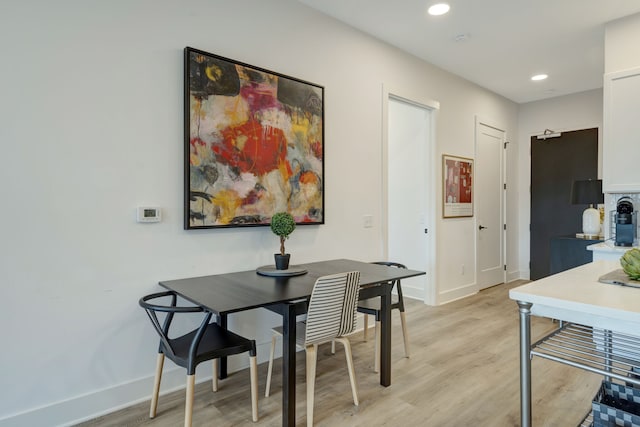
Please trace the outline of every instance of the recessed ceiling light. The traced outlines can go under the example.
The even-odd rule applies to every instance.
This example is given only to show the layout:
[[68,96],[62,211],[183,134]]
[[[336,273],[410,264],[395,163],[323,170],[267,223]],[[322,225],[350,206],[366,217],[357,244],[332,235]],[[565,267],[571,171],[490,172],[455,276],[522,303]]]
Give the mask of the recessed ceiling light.
[[429,7],[428,12],[431,15],[436,16],[446,14],[450,9],[450,8],[449,4],[445,3],[438,3]]
[[533,81],[539,81],[544,80],[548,78],[548,75],[546,74],[538,74],[531,77],[532,82]]

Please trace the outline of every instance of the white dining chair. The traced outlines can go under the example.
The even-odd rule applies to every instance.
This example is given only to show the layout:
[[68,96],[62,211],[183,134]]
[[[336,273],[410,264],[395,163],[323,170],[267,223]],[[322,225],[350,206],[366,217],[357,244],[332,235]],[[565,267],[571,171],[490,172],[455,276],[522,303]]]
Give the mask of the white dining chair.
[[[354,404],[359,405],[357,386],[354,370],[350,341],[346,336],[355,330],[356,324],[357,307],[360,284],[360,272],[352,272],[329,275],[318,278],[314,286],[309,303],[306,321],[296,323],[296,346],[305,349],[306,355],[307,401],[307,426],[313,426],[314,394],[318,345],[331,342],[335,340],[344,346],[352,392]],[[282,327],[275,327],[273,333],[268,370],[265,396],[269,397],[273,362],[277,337],[282,335]]]

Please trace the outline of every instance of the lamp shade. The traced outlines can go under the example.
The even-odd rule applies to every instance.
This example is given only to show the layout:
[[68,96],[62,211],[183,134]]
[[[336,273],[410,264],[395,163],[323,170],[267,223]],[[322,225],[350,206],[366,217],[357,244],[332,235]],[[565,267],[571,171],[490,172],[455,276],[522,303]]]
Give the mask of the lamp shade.
[[604,201],[604,195],[602,189],[602,180],[581,180],[573,182],[571,194],[571,204],[585,204],[587,205],[603,203]]

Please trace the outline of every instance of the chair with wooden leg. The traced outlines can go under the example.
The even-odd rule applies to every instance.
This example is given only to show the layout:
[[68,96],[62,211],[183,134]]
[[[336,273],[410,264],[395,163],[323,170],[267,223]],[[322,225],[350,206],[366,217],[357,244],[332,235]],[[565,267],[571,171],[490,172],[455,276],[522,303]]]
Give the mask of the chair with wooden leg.
[[[364,314],[364,340],[367,341],[368,323],[368,315],[373,315],[375,318],[375,340],[374,371],[379,373],[380,363],[380,335],[381,331],[380,326],[381,304],[379,297],[359,301],[357,311]],[[392,287],[396,289],[397,295],[392,296],[391,310],[395,309],[399,310],[404,342],[405,356],[409,359],[409,341],[406,323],[405,311],[401,283],[399,279],[392,282]],[[383,265],[398,268],[408,268],[402,264],[393,262],[374,262],[373,264]]]
[[[213,372],[213,391],[217,391],[217,363],[219,358],[249,352],[250,360],[252,419],[255,423],[258,419],[258,414],[256,345],[254,340],[250,340],[225,329],[214,323],[210,323],[213,314],[202,307],[196,306],[177,306],[177,294],[172,291],[167,291],[144,296],[139,301],[139,305],[144,308],[160,338],[157,360],[156,372],[149,415],[151,419],[156,416],[158,397],[165,356],[187,370],[187,379],[184,427],[192,426],[192,419],[196,366],[202,362],[212,360]],[[175,314],[186,314],[203,313],[203,317],[199,327],[186,334],[173,338],[169,337]],[[161,304],[155,302],[162,299],[164,303],[169,298],[169,303]],[[162,316],[165,320],[161,323]]]
[[[353,401],[356,407],[359,403],[350,342],[346,336],[354,331],[356,326],[356,309],[360,286],[358,271],[319,277],[316,282],[310,299],[306,321],[296,323],[296,345],[306,350],[307,401],[307,426],[313,426],[313,415],[317,352],[318,345],[331,342],[335,340],[344,346],[352,392]],[[269,363],[266,396],[269,394],[271,376],[276,337],[282,334],[282,329],[278,327],[274,329]]]

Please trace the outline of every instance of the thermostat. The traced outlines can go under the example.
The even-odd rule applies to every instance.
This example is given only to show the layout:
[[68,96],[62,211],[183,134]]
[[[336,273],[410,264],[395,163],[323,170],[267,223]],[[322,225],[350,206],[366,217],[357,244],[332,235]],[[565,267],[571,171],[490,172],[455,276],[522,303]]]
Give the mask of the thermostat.
[[137,207],[137,222],[145,223],[160,222],[161,220],[161,212],[160,208],[156,207]]

